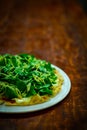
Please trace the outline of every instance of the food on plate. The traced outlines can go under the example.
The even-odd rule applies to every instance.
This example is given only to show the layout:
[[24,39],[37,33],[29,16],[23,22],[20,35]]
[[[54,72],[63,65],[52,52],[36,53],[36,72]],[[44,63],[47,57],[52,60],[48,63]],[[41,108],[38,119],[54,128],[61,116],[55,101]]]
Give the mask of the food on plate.
[[62,87],[63,82],[63,78],[61,74],[48,62],[44,60],[37,59],[37,58],[29,54],[18,54],[14,55],[10,54],[2,54],[4,55],[0,55],[0,104],[11,105],[23,105],[21,106],[27,105],[38,104],[47,101],[54,96],[59,93]]

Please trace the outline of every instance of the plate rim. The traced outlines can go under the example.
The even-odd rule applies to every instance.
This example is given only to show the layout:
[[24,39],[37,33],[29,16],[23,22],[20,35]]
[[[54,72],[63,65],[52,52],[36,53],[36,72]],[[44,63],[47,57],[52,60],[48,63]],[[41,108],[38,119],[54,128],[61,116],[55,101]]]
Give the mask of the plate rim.
[[[0,105],[0,113],[22,113],[33,112],[43,110],[53,106],[57,104],[63,100],[65,97],[66,99],[66,97],[69,93],[71,89],[71,81],[69,77],[66,73],[66,72],[62,70],[62,69],[55,65],[51,64],[53,68],[56,68],[60,73],[63,77],[64,79],[64,84],[62,85],[62,89],[61,90],[56,96],[51,98],[49,101],[39,104],[32,105],[28,106],[10,106]],[[65,87],[66,85],[66,89]],[[61,96],[62,94],[62,98]]]

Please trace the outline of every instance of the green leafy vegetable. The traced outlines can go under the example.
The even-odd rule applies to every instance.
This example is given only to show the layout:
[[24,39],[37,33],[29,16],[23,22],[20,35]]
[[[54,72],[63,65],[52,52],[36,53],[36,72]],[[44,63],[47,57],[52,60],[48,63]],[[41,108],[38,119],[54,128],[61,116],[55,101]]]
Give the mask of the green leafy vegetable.
[[47,95],[45,94],[52,95],[52,91],[51,86],[54,84],[56,84],[57,77],[54,71],[55,71],[54,67],[53,69],[50,63],[43,60],[38,59],[31,55],[27,54],[22,54],[16,55],[7,54],[3,55],[0,55],[0,97],[4,97],[8,99],[17,98],[28,97],[36,94],[43,95]]

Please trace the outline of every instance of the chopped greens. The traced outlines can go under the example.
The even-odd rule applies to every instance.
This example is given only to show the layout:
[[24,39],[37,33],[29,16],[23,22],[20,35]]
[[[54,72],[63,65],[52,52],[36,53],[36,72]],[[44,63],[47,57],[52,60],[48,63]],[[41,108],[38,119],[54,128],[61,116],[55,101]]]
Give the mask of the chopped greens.
[[56,84],[57,77],[54,71],[55,71],[54,67],[53,69],[50,63],[43,60],[38,59],[31,55],[27,54],[12,55],[10,54],[3,54],[5,55],[0,55],[0,97],[6,98],[9,99],[16,98],[20,98],[29,97],[36,94],[43,95],[47,95],[45,94],[52,95],[52,88],[51,88],[53,84]]

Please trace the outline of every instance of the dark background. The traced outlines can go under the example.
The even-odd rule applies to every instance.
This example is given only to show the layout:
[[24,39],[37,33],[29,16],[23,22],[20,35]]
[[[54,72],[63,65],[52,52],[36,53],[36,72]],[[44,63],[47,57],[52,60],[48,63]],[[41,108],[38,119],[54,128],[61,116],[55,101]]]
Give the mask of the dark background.
[[85,0],[44,0],[43,2],[39,0],[0,0],[0,54],[10,53],[12,54],[25,53],[34,54],[37,58],[44,59],[59,67],[65,71],[70,78],[72,86],[70,92],[66,98],[61,102],[50,108],[42,111],[32,113],[14,114],[8,114],[0,113],[0,129],[3,130],[42,130],[81,130],[87,130],[87,7],[87,1]]

